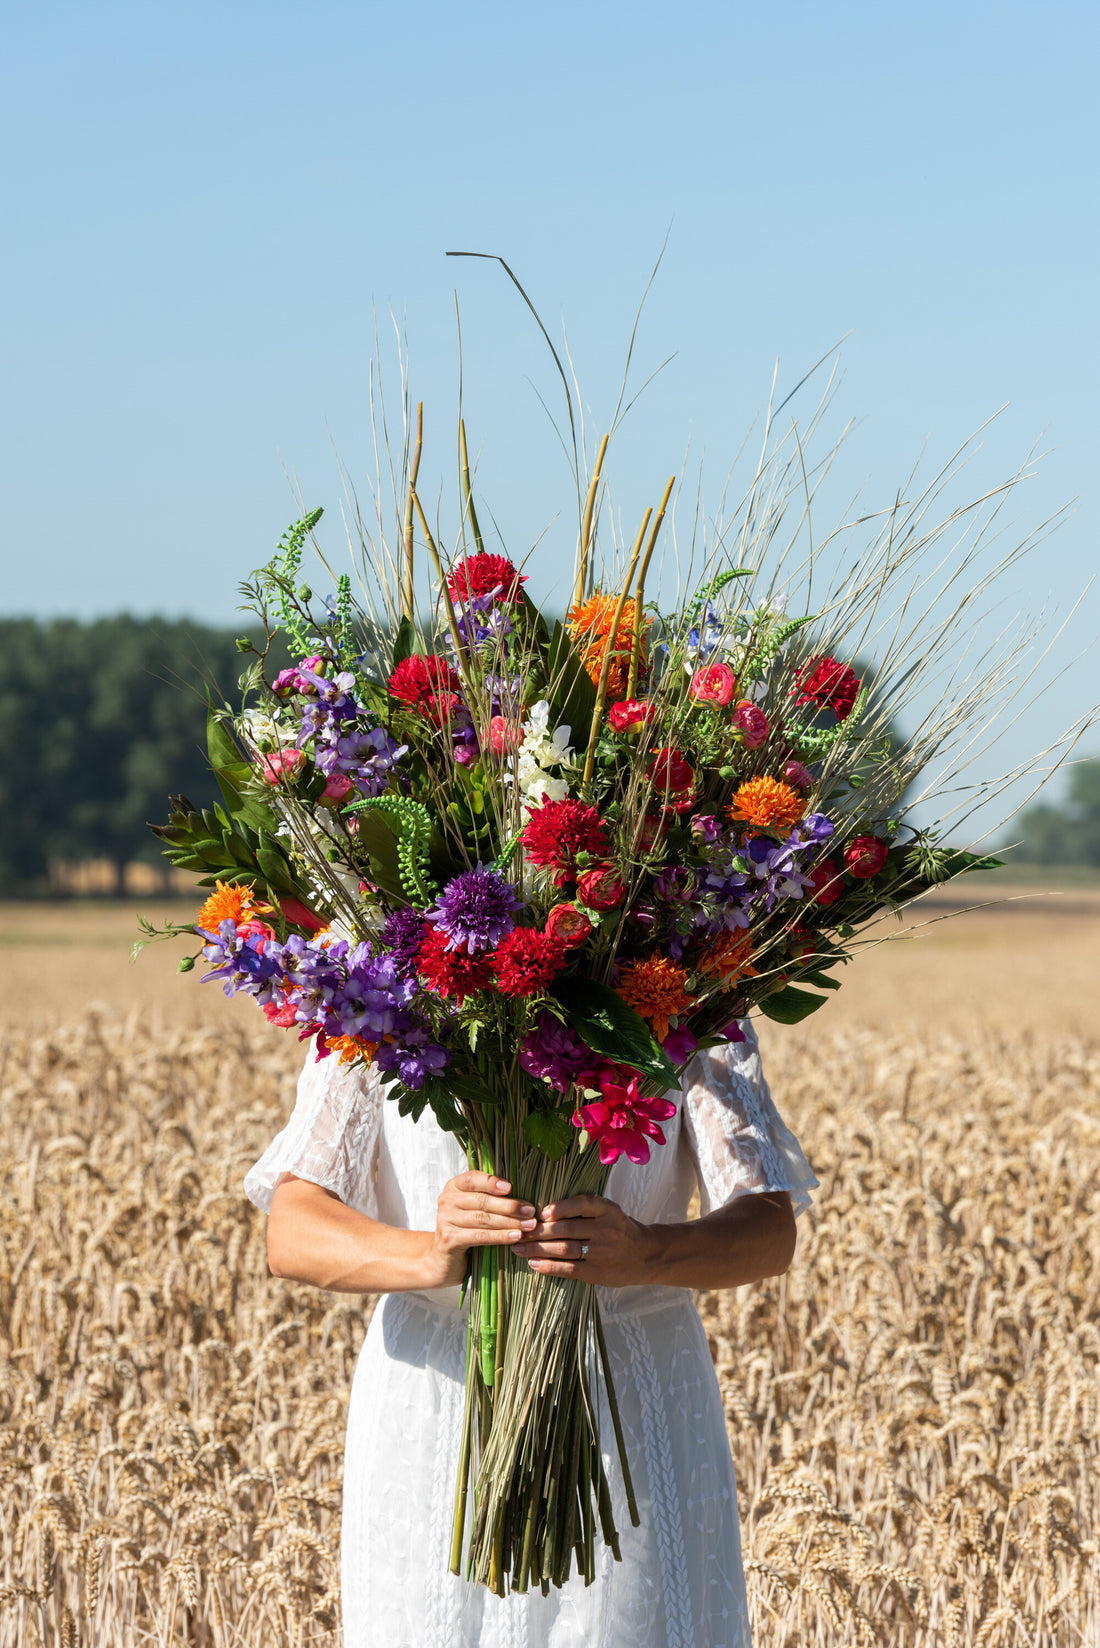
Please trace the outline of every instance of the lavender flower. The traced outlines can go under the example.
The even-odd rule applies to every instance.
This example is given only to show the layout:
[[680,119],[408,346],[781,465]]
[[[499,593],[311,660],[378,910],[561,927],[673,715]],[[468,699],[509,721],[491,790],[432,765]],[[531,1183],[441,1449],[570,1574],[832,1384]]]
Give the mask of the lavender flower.
[[317,748],[316,765],[327,774],[335,772],[344,774],[351,778],[361,796],[370,797],[381,795],[388,786],[393,766],[409,750],[407,745],[398,745],[382,727],[367,730],[358,729],[336,737],[335,744]]
[[428,1031],[421,1026],[412,1026],[398,1039],[381,1044],[375,1056],[375,1063],[381,1070],[397,1070],[402,1083],[408,1090],[419,1090],[427,1076],[439,1074],[450,1061],[450,1055],[446,1048],[429,1040]]
[[515,926],[515,913],[523,907],[512,884],[497,871],[479,865],[475,869],[461,873],[449,882],[434,907],[425,913],[425,919],[436,926],[447,937],[450,950],[465,948],[468,954],[495,947]]
[[198,929],[210,940],[203,947],[204,958],[215,965],[201,977],[203,982],[218,978],[223,980],[223,991],[228,997],[238,993],[253,995],[261,1004],[271,999],[281,970],[281,949],[278,944],[254,934],[242,937],[238,934],[236,922],[230,918],[221,923],[216,935],[204,929]]

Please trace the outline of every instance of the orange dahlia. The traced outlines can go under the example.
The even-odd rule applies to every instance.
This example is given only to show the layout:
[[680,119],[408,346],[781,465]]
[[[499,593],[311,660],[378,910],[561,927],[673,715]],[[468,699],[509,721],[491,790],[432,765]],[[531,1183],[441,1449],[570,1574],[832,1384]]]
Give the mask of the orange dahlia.
[[369,1065],[378,1049],[379,1043],[364,1040],[352,1035],[345,1035],[337,1038],[325,1038],[329,1051],[339,1053],[340,1065],[350,1064],[361,1058]]
[[215,892],[209,896],[199,911],[195,925],[203,930],[216,933],[221,923],[227,919],[240,923],[259,914],[272,913],[272,906],[255,899],[253,883],[225,882],[217,879]]
[[650,1023],[658,1039],[662,1041],[670,1034],[669,1017],[688,1011],[696,999],[685,990],[687,974],[684,968],[666,957],[654,955],[623,965],[616,988],[618,993],[639,1015]]
[[708,975],[719,977],[725,985],[743,976],[756,976],[757,971],[751,964],[752,942],[748,932],[726,932],[713,941],[701,952],[697,962],[698,970]]
[[[629,598],[625,603],[614,640],[611,631],[619,596],[596,593],[585,602],[574,605],[567,614],[566,623],[571,639],[577,644],[584,667],[593,681],[598,682],[608,647],[613,645],[614,655],[609,674],[609,698],[620,696],[627,684],[631,654],[634,642],[635,602]],[[642,612],[641,633],[638,639],[640,666],[646,663],[645,630],[653,620]]]
[[793,830],[806,811],[807,799],[788,784],[770,777],[760,777],[747,781],[738,788],[727,810],[727,816],[732,820],[745,822],[757,829],[775,830],[785,835]]

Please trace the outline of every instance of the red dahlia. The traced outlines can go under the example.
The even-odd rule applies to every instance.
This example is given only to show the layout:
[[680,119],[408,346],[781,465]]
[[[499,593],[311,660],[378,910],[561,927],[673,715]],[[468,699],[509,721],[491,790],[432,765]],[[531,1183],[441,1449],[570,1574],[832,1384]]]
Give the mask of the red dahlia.
[[389,678],[388,689],[391,696],[421,711],[438,725],[453,711],[457,703],[457,691],[460,685],[459,676],[448,660],[441,656],[412,654],[398,665]]
[[536,867],[552,869],[557,885],[576,874],[578,854],[585,852],[594,858],[607,859],[611,852],[605,826],[594,807],[574,800],[555,801],[544,798],[541,807],[533,811],[520,838],[529,862]]
[[461,1005],[467,996],[487,987],[492,981],[493,971],[489,956],[484,952],[469,954],[462,948],[450,949],[447,935],[431,924],[425,922],[425,932],[416,963],[417,969],[432,991]]
[[500,603],[513,603],[519,598],[520,586],[527,580],[506,557],[486,552],[480,552],[455,564],[448,586],[452,599],[464,603],[475,597],[493,596]]
[[862,683],[851,669],[830,656],[818,656],[810,659],[798,673],[800,688],[796,703],[810,703],[833,709],[839,720],[844,720],[851,712],[859,695]]
[[497,976],[499,990],[505,995],[524,997],[544,992],[565,963],[566,948],[547,933],[528,928],[515,928],[498,946],[489,959]]

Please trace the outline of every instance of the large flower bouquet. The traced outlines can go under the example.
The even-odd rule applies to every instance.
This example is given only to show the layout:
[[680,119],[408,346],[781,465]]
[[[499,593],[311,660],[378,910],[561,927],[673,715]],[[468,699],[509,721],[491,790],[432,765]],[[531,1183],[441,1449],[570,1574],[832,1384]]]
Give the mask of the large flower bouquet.
[[[929,541],[900,504],[814,616],[780,600],[768,563],[785,503],[774,467],[759,466],[734,532],[719,534],[690,590],[670,608],[646,594],[673,484],[632,541],[602,565],[596,551],[606,439],[579,495],[577,553],[565,618],[555,622],[531,602],[516,564],[483,546],[460,426],[461,525],[453,556],[437,544],[416,491],[421,439],[407,441],[394,540],[374,542],[358,603],[346,574],[323,609],[302,582],[301,560],[321,511],[298,522],[246,589],[268,637],[242,675],[243,705],[210,707],[209,752],[224,804],[200,812],[179,796],[159,834],[169,858],[213,888],[196,921],[208,978],[254,998],[270,1022],[309,1040],[317,1058],[373,1067],[401,1112],[417,1120],[427,1108],[478,1168],[501,1175],[536,1208],[573,1193],[602,1192],[619,1157],[641,1164],[663,1145],[684,1069],[696,1050],[738,1037],[749,1009],[789,1024],[820,1008],[865,924],[981,860],[905,825],[902,799],[918,770],[984,706],[971,680],[902,744],[890,730],[899,695],[936,662],[945,626],[923,636],[890,618],[884,594]],[[593,1288],[535,1274],[502,1247],[473,1251],[469,1262],[467,1397],[455,1502],[453,1568],[498,1591],[564,1584],[574,1563],[591,1580],[598,1534],[617,1552],[616,1516],[600,1439],[601,1385],[616,1436],[629,1514],[638,1519]],[[295,662],[277,671],[267,661],[280,632]],[[874,665],[854,662],[876,632],[888,638]]]

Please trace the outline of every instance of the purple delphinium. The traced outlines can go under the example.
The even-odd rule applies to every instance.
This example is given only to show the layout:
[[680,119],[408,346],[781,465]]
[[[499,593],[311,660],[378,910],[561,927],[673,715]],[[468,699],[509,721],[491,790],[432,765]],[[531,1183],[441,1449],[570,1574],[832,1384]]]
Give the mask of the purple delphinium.
[[317,742],[316,766],[326,774],[341,773],[351,778],[361,796],[374,797],[383,793],[389,785],[391,772],[395,764],[407,751],[408,745],[398,745],[382,727],[367,730],[356,729],[337,737],[334,744]]
[[380,933],[380,945],[390,957],[398,977],[402,979],[416,978],[417,962],[424,935],[424,917],[410,906],[392,913],[387,919]]
[[428,1031],[421,1025],[412,1025],[392,1041],[383,1043],[377,1050],[374,1061],[378,1068],[387,1071],[397,1069],[401,1083],[408,1089],[415,1090],[421,1088],[426,1077],[438,1075],[450,1061],[450,1055],[446,1048],[430,1040]]
[[[506,605],[498,604],[503,585],[491,592],[473,596],[468,602],[455,601],[457,629],[465,648],[477,647],[487,641],[494,642],[512,632],[513,626]],[[454,648],[453,639],[448,636],[448,644],[453,654]]]
[[600,1058],[578,1038],[574,1032],[548,1012],[542,1012],[534,1028],[521,1041],[518,1056],[520,1065],[529,1075],[546,1082],[558,1092],[564,1093],[574,1084],[594,1088]]
[[257,935],[239,936],[235,920],[228,918],[220,924],[216,934],[206,929],[196,929],[207,941],[203,949],[204,959],[213,964],[210,970],[202,975],[202,982],[215,979],[223,980],[223,991],[228,997],[238,993],[253,995],[261,1005],[272,999],[282,968],[282,949],[277,943]]
[[465,949],[468,954],[495,947],[515,926],[515,915],[523,906],[512,884],[501,873],[480,864],[474,869],[460,873],[449,882],[434,906],[425,913],[425,920],[433,924],[448,938],[448,949]]

